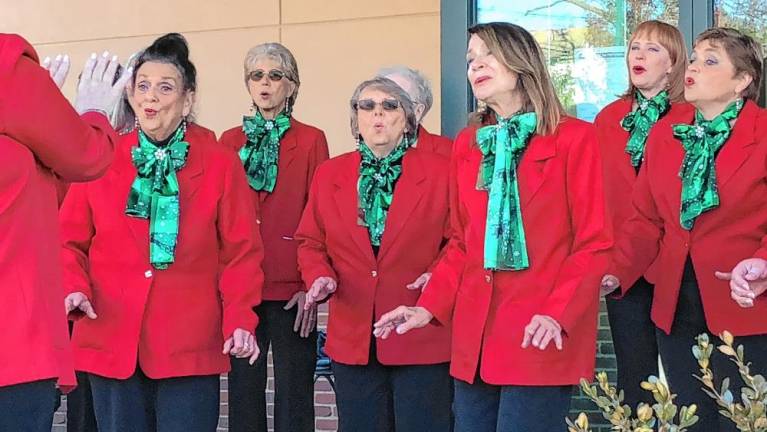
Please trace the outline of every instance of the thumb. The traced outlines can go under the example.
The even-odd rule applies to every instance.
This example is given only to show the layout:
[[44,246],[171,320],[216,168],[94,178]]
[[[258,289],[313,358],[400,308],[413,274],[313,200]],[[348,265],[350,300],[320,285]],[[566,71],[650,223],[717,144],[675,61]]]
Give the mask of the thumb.
[[229,353],[231,350],[233,343],[233,338],[231,337],[224,342],[223,350],[223,354],[229,354]]
[[92,305],[89,301],[86,301],[81,304],[80,308],[86,315],[89,319],[95,319],[97,318],[97,314],[96,314]]
[[288,310],[294,307],[296,304],[298,300],[298,296],[293,296],[290,301],[288,301],[286,305],[282,308],[285,310]]
[[715,271],[715,275],[718,279],[728,281],[732,279],[732,273],[730,272],[725,272]]

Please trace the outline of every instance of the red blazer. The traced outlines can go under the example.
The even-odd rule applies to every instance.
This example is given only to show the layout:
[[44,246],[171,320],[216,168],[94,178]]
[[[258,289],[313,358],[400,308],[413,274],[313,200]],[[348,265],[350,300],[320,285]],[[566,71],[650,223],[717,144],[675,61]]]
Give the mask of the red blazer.
[[114,164],[102,179],[90,183],[72,185],[61,210],[62,254],[66,292],[84,292],[92,302],[98,318],[77,320],[74,327],[73,340],[76,369],[107,377],[123,379],[133,375],[137,360],[147,376],[155,379],[180,376],[216,374],[229,370],[229,358],[222,354],[223,341],[237,328],[254,331],[258,321],[253,309],[260,301],[263,274],[260,268],[263,250],[243,169],[236,155],[218,144],[208,130],[190,123],[186,137],[190,147],[186,164],[177,174],[180,187],[180,229],[174,263],[166,270],[155,270],[149,263],[149,221],[125,215],[126,200],[136,173],[129,151],[138,144],[136,131],[123,136],[118,146]]
[[[691,231],[684,230],[679,223],[681,181],[678,174],[684,155],[682,144],[673,137],[672,123],[665,119],[654,128],[649,138],[650,144],[633,196],[634,214],[616,237],[616,252],[610,273],[619,277],[625,292],[653,260],[657,260],[657,276],[651,317],[658,327],[669,333],[674,319],[684,266],[688,255],[692,257],[709,331],[717,334],[726,329],[737,336],[767,334],[767,297],[756,298],[754,308],[741,308],[730,297],[729,284],[714,277],[714,271],[730,271],[740,260],[755,256],[767,259],[767,126],[767,113],[752,102],[747,102],[739,115],[731,135],[716,158],[716,174],[720,203],[719,207],[704,213],[696,219]],[[695,114],[691,113],[682,121],[691,125]]]
[[[604,184],[606,201],[613,228],[617,233],[632,214],[631,196],[637,177],[637,173],[631,162],[631,156],[624,150],[629,139],[629,134],[621,125],[621,121],[632,110],[633,98],[621,98],[606,106],[597,116],[594,121],[600,146],[604,168]],[[694,112],[694,108],[688,103],[674,103],[663,118],[675,124],[683,122]],[[644,275],[648,280],[655,281],[653,267]]]
[[46,379],[59,378],[59,385],[66,387],[76,384],[63,305],[64,294],[61,284],[61,272],[58,256],[59,231],[57,221],[57,176],[67,181],[84,181],[96,178],[105,172],[112,159],[115,135],[106,117],[96,113],[87,113],[80,117],[62,95],[45,70],[38,65],[38,58],[32,47],[19,36],[0,34],[0,162],[0,287],[0,291],[6,302],[0,344],[0,387]]
[[453,144],[452,140],[449,138],[444,136],[432,134],[425,129],[422,125],[419,125],[418,140],[416,146],[417,148],[442,155],[448,158],[450,157]]
[[[607,263],[606,255],[613,242],[603,197],[602,166],[595,130],[591,124],[565,117],[552,135],[533,137],[518,167],[519,188],[530,266],[527,270],[495,272],[484,269],[483,256],[488,194],[476,188],[482,154],[475,143],[476,127],[467,127],[457,136],[451,161],[451,238],[444,256],[435,269],[431,281],[417,303],[431,312],[440,323],[453,323],[451,375],[461,380],[473,383],[478,369],[483,380],[494,385],[574,385],[582,378],[593,378],[599,298],[599,282]],[[525,328],[535,314],[551,316],[561,324],[565,334],[563,350],[559,351],[552,344],[543,351],[533,347],[521,348]]]
[[[319,164],[329,158],[328,146],[324,133],[316,128],[291,119],[291,126],[281,140],[278,167],[278,176],[274,191],[270,193],[249,189],[256,205],[260,206],[260,217],[258,221],[266,253],[263,264],[265,279],[263,300],[289,301],[295,293],[304,289],[297,263],[297,243],[294,239],[294,234],[309,196],[309,190],[314,173]],[[237,151],[241,149],[247,141],[241,125],[225,131],[220,139],[221,143]]]
[[[340,363],[361,365],[368,364],[373,321],[401,304],[415,305],[420,293],[405,288],[435,264],[443,244],[448,216],[448,161],[445,157],[411,148],[404,157],[402,174],[397,183],[378,255],[374,257],[367,229],[357,224],[358,204],[357,184],[360,157],[358,152],[347,153],[332,159],[321,165],[312,184],[309,201],[296,234],[299,241],[298,259],[304,281],[308,287],[320,276],[330,276],[338,282],[337,291],[331,296],[326,349],[331,358]],[[376,339],[377,360],[387,365],[430,364],[448,362],[450,355],[450,331],[449,327],[430,324],[423,330],[385,340]]]

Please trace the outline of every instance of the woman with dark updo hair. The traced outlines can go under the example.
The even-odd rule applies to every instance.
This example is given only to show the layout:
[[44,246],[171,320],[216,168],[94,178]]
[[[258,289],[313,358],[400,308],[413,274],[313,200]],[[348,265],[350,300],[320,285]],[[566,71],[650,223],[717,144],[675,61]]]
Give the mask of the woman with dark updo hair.
[[72,186],[61,209],[62,247],[67,312],[76,320],[72,339],[77,370],[89,373],[99,431],[216,431],[219,397],[219,374],[229,370],[229,355],[254,361],[259,353],[254,334],[258,319],[252,308],[260,302],[262,246],[245,174],[236,153],[218,144],[210,131],[188,121],[196,89],[196,72],[185,39],[177,33],[160,37],[137,57],[127,95],[135,122],[135,129],[121,137],[112,167],[101,180]]

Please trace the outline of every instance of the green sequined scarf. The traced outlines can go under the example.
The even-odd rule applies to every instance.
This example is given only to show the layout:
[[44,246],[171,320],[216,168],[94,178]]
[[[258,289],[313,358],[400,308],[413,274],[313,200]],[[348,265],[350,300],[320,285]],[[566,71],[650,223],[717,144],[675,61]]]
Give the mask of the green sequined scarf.
[[731,122],[737,118],[744,104],[742,99],[729,105],[724,112],[712,120],[706,121],[700,111],[696,111],[694,125],[681,124],[673,126],[674,136],[681,141],[685,151],[685,156],[679,173],[682,183],[680,218],[680,225],[687,230],[691,230],[696,217],[709,210],[718,207],[719,201],[716,178],[715,161],[716,154],[730,136],[731,132]]
[[477,190],[489,190],[484,249],[484,268],[494,270],[522,270],[529,267],[524,228],[520,206],[517,172],[518,164],[527,145],[537,126],[537,115],[533,112],[514,115],[508,119],[498,118],[498,123],[478,129],[476,137],[478,146],[483,156],[478,177]]
[[358,225],[367,227],[371,245],[380,246],[385,226],[387,215],[392,202],[395,184],[402,171],[402,160],[406,152],[414,142],[408,138],[403,138],[399,145],[388,155],[379,159],[375,155],[361,139],[358,148],[361,155],[361,159],[357,189],[358,193]]
[[182,123],[166,146],[157,146],[151,142],[141,130],[138,131],[139,145],[132,148],[132,161],[137,170],[137,175],[131,187],[125,211],[126,215],[149,220],[150,262],[155,269],[165,269],[173,263],[179,229],[179,187],[176,172],[185,165],[190,145],[184,141],[186,126]]
[[243,163],[249,184],[253,190],[260,191],[273,192],[277,180],[280,140],[290,127],[290,115],[282,111],[274,120],[266,120],[258,110],[253,117],[243,117],[243,130],[247,137],[247,142],[239,152],[239,157]]
[[621,122],[621,127],[631,134],[625,150],[631,157],[632,166],[636,167],[640,166],[644,153],[647,138],[652,127],[670,108],[670,103],[667,91],[663,91],[654,97],[650,99],[645,98],[641,92],[637,91],[635,96],[637,105],[636,109],[625,116]]

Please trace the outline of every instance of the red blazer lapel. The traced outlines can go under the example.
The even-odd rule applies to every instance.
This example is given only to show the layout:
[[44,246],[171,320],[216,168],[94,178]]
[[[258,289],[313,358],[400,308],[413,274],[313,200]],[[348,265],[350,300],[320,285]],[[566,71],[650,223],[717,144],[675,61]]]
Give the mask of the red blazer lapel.
[[550,137],[543,137],[536,134],[531,140],[528,147],[525,151],[518,168],[519,185],[520,201],[523,209],[533,198],[544,182],[546,175],[546,161],[556,155],[555,141]]
[[410,216],[419,203],[424,193],[423,185],[426,178],[424,174],[424,168],[417,150],[409,150],[403,160],[403,171],[395,187],[393,200],[387,216],[385,228],[377,258],[379,262],[391,248],[395,239],[407,222]]
[[357,189],[358,169],[360,161],[360,157],[358,153],[354,153],[348,160],[348,165],[344,167],[336,176],[334,180],[336,188],[334,195],[334,199],[344,226],[349,227],[349,234],[360,250],[362,254],[368,258],[370,262],[375,262],[367,228],[358,224],[358,194]]
[[717,182],[720,190],[721,190],[748,158],[753,149],[753,145],[756,141],[755,132],[756,122],[759,109],[752,101],[746,103],[734,125],[732,133],[728,140],[724,145],[716,159]]

